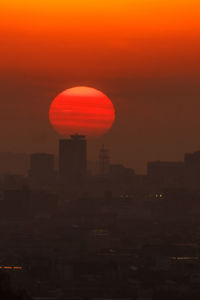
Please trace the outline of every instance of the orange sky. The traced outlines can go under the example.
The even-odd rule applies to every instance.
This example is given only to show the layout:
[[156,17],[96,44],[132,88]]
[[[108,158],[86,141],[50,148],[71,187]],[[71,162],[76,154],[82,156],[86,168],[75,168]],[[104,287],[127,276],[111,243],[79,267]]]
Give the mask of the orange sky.
[[99,146],[104,143],[111,148],[113,161],[120,162],[144,172],[147,160],[182,160],[184,152],[200,149],[199,135],[200,129],[200,27],[200,0],[55,0],[0,0],[0,139],[5,142],[1,144],[0,151],[40,151],[57,152],[57,137],[52,130],[48,120],[48,112],[51,101],[62,91],[75,85],[92,86],[101,90],[112,100],[116,110],[116,122],[108,134],[90,146],[91,157],[96,157]]
[[95,72],[101,72],[102,64],[107,67],[108,72],[117,71],[127,74],[133,66],[135,72],[141,75],[146,69],[150,72],[169,73],[172,66],[177,73],[180,66],[182,74],[182,60],[185,60],[185,71],[187,72],[196,67],[195,59],[199,59],[200,41],[200,2],[196,0],[122,0],[103,0],[99,1],[85,0],[59,0],[55,1],[39,0],[31,1],[19,0],[2,0],[0,6],[1,38],[2,51],[1,60],[1,67],[33,69],[43,68],[60,69],[67,67],[77,72],[80,66],[81,72],[84,68],[88,68]]

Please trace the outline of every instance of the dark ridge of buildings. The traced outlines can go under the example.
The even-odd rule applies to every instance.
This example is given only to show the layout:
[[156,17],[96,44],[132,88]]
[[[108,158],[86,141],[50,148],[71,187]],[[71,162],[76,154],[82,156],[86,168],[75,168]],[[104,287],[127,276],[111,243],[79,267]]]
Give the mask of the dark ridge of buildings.
[[154,162],[149,162],[147,166],[147,176],[152,183],[156,183],[158,185],[162,187],[175,187],[182,186],[183,184],[184,178],[185,166],[184,162],[168,161],[156,161]]
[[55,164],[54,160],[54,156],[53,154],[41,153],[35,153],[30,155],[30,164],[29,177],[31,185],[35,187],[39,186],[38,187],[47,185],[52,184],[55,182],[56,176],[54,164]]
[[29,154],[23,153],[2,152],[1,152],[0,153],[0,174],[13,174],[26,175],[28,167],[29,167]]
[[147,176],[150,182],[161,188],[180,188],[182,187],[193,190],[200,190],[200,150],[193,153],[186,153],[184,157],[184,162],[172,161],[174,162],[166,161],[161,161],[149,162],[147,166]]

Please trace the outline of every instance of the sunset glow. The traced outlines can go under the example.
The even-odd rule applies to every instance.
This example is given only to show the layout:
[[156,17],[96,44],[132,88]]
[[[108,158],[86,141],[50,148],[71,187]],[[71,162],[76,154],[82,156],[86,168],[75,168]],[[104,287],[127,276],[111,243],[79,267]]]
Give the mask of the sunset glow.
[[77,133],[86,135],[88,137],[95,137],[103,134],[107,132],[111,127],[114,121],[115,117],[115,112],[112,103],[106,95],[99,91],[93,88],[85,87],[76,87],[74,88],[68,89],[61,93],[55,98],[50,107],[49,114],[49,118],[51,123],[54,128],[60,135],[65,136],[71,135]]

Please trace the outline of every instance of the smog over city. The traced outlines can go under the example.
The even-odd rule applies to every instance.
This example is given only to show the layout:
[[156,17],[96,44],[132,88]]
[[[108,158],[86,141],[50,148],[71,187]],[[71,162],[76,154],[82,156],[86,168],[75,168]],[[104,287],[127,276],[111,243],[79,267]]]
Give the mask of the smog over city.
[[196,0],[128,0],[2,0],[0,4],[0,216],[0,300],[200,300],[200,2]]

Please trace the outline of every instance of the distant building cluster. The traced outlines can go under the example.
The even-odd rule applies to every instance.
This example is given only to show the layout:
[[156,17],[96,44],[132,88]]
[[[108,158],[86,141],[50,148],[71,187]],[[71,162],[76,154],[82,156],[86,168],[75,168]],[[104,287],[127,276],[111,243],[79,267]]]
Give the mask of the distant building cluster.
[[133,169],[125,167],[121,164],[112,164],[109,150],[104,145],[100,148],[99,155],[99,159],[97,163],[88,161],[87,154],[87,141],[85,137],[77,134],[72,136],[68,139],[60,139],[59,146],[58,169],[55,168],[55,159],[53,154],[41,153],[35,153],[30,155],[29,185],[33,188],[51,187],[57,185],[64,187],[69,190],[77,186],[83,189],[89,193],[93,190],[110,189],[114,194],[118,195],[121,193],[129,191],[133,193],[134,191],[142,188],[147,191],[160,190],[170,188],[181,188],[193,190],[200,190],[200,151],[193,153],[185,154],[184,161],[180,162],[160,161],[149,162],[147,166],[147,175],[137,175]]
[[159,161],[153,162],[149,162],[147,168],[147,176],[150,181],[156,185],[162,188],[170,188],[174,187],[185,188],[195,190],[200,190],[200,151],[197,152],[185,154],[183,162],[165,162]]
[[59,141],[58,164],[54,155],[47,153],[34,153],[30,155],[27,177],[14,172],[1,174],[0,183],[0,251],[1,255],[0,274],[0,298],[7,299],[3,296],[6,276],[10,278],[7,282],[11,293],[24,287],[27,291],[21,299],[44,299],[133,300],[199,299],[200,267],[200,151],[185,155],[183,162],[166,162],[160,161],[148,162],[146,175],[139,175],[131,168],[112,163],[110,152],[104,145],[100,148],[97,162],[89,161],[87,155],[87,138],[77,134]]

